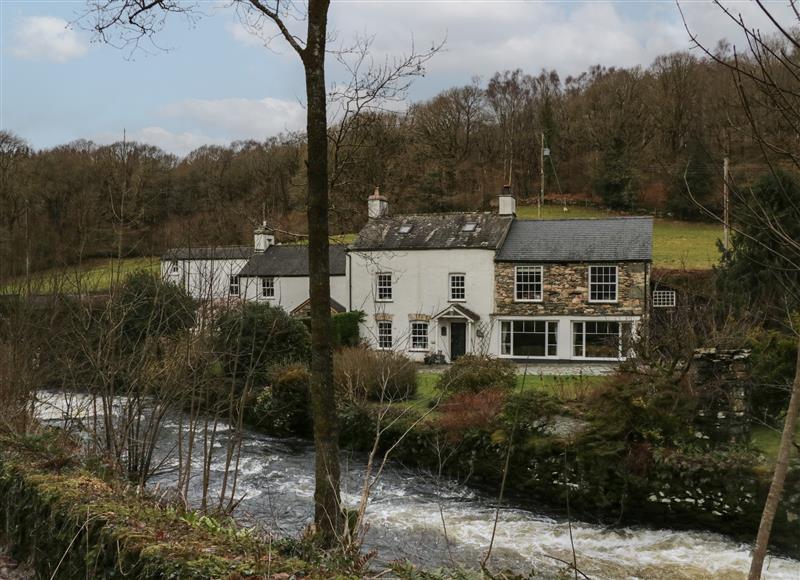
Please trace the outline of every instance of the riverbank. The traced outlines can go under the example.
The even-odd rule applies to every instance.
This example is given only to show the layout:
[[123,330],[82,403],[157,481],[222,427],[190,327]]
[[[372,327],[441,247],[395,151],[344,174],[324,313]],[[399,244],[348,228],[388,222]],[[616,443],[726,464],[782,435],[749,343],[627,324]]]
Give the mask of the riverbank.
[[121,574],[128,578],[237,578],[247,576],[270,578],[342,576],[342,572],[333,573],[282,553],[280,542],[267,542],[247,530],[181,509],[132,492],[124,483],[109,476],[102,477],[79,459],[68,439],[56,430],[49,430],[40,435],[20,437],[4,436],[0,442],[0,529],[4,530],[4,544],[17,560],[28,562],[28,568],[43,578],[111,577]]
[[[380,453],[390,452],[395,464],[440,474],[495,496],[504,484],[505,499],[516,505],[544,507],[552,513],[609,526],[639,525],[714,531],[748,544],[754,539],[772,473],[768,462],[755,448],[746,444],[714,443],[685,420],[686,413],[665,393],[654,395],[651,385],[625,384],[607,386],[602,378],[529,377],[512,392],[487,391],[436,404],[439,396],[436,386],[438,374],[421,375],[416,398],[391,404],[363,403],[345,405],[341,410],[341,442],[345,448],[368,453],[374,443],[377,421],[381,421]],[[793,465],[772,535],[773,551],[800,558],[800,467]]]

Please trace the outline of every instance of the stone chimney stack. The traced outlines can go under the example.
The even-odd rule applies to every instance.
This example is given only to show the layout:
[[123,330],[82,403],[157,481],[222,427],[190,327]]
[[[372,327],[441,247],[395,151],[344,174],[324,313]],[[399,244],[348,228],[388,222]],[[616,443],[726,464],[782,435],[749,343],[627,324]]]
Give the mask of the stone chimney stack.
[[511,189],[511,185],[504,185],[501,193],[498,199],[498,215],[505,215],[516,216],[516,202]]
[[369,219],[377,219],[386,217],[388,214],[388,202],[386,198],[380,194],[379,188],[376,187],[373,194],[368,197],[368,215]]
[[254,248],[256,253],[264,253],[270,246],[275,245],[275,241],[274,232],[267,226],[265,221],[261,226],[257,227],[254,231]]

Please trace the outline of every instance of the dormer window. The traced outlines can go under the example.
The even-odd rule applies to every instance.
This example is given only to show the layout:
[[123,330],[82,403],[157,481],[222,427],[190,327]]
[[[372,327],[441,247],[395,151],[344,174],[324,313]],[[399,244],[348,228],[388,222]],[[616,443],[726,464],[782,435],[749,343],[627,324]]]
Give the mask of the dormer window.
[[477,227],[477,223],[475,222],[466,222],[462,227],[462,231],[465,232],[473,232],[475,231]]
[[413,227],[411,224],[404,224],[400,226],[399,231],[400,234],[406,234],[410,233]]

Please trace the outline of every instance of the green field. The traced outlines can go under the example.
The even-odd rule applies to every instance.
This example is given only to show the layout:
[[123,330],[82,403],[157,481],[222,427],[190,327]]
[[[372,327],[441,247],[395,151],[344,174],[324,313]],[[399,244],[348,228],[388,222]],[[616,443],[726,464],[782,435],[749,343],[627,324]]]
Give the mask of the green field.
[[[118,260],[114,259],[100,259],[87,261],[81,265],[50,269],[34,273],[31,277],[30,286],[31,294],[48,294],[56,291],[65,293],[94,292],[106,290],[111,286],[113,281],[122,278],[135,271],[143,269],[154,272],[159,272],[159,257],[139,257]],[[25,278],[18,278],[12,282],[0,287],[0,294],[7,293],[15,293],[26,290],[27,284]]]
[[[654,222],[653,263],[655,267],[671,269],[709,269],[719,261],[720,255],[716,243],[722,236],[722,229],[719,225],[700,222],[689,222],[667,219],[656,218]],[[566,213],[561,206],[546,205],[542,209],[542,219],[562,219],[618,217],[626,214],[585,206],[568,206]],[[537,219],[538,211],[536,206],[517,206],[517,216],[524,219]]]

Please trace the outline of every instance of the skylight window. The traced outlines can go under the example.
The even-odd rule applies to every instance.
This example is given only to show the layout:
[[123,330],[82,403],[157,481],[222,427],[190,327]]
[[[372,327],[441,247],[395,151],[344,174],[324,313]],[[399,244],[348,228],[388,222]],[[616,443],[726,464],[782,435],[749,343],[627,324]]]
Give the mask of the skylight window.
[[410,224],[404,224],[400,226],[399,231],[400,234],[407,234],[411,231],[413,226]]
[[465,232],[473,232],[476,230],[477,224],[476,222],[466,222],[462,227],[462,231]]

